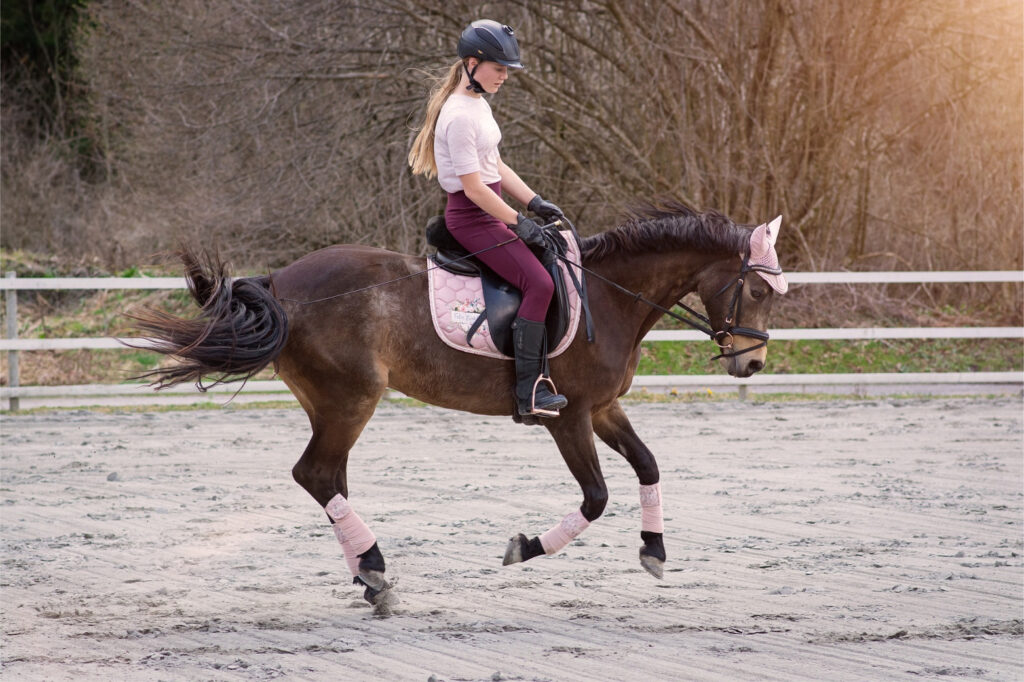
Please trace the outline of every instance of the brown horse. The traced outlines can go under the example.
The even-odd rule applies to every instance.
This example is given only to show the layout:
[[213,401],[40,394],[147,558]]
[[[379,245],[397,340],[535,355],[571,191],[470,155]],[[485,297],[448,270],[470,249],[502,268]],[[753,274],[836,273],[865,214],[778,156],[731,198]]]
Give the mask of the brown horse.
[[[231,280],[221,262],[184,252],[190,291],[203,310],[196,319],[182,319],[149,310],[135,316],[140,331],[158,351],[178,357],[179,363],[149,374],[162,387],[212,376],[215,382],[252,375],[272,362],[309,417],[313,436],[293,470],[294,479],[328,512],[356,583],[366,585],[365,598],[382,609],[393,600],[393,591],[384,578],[385,562],[372,533],[349,505],[346,473],[349,452],[388,387],[429,404],[486,415],[513,414],[514,363],[460,352],[444,344],[434,332],[429,309],[424,259],[364,246],[341,245],[318,250],[267,276]],[[721,363],[731,376],[747,377],[765,366],[767,318],[781,272],[755,264],[772,244],[753,242],[764,230],[736,224],[717,213],[697,213],[679,204],[663,208],[647,207],[619,228],[582,240],[582,263],[587,275],[595,341],[579,333],[566,352],[551,360],[551,374],[570,403],[559,417],[542,421],[583,492],[582,506],[540,537],[513,536],[503,563],[514,563],[559,550],[604,512],[608,497],[592,434],[623,455],[639,478],[642,505],[641,564],[659,578],[665,561],[658,466],[653,455],[635,433],[617,399],[628,391],[640,358],[640,342],[661,316],[685,295],[697,291],[707,312],[708,331],[723,348]]]

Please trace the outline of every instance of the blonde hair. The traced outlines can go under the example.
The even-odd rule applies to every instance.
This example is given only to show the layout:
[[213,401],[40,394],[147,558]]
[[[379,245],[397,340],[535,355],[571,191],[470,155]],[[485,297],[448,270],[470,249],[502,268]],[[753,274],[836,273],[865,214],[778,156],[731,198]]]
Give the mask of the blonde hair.
[[434,153],[434,129],[441,109],[445,101],[456,89],[460,82],[463,63],[460,59],[450,67],[445,77],[436,80],[435,86],[431,91],[427,105],[424,123],[419,129],[408,155],[408,162],[414,175],[422,174],[429,178],[437,175],[437,168]]

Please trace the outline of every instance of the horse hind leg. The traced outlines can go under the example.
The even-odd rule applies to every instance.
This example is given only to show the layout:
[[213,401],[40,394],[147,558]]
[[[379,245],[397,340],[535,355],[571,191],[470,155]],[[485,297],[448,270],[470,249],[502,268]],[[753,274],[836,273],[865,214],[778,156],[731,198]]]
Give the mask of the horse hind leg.
[[666,554],[664,546],[664,530],[659,469],[653,455],[636,434],[619,403],[616,402],[594,417],[594,431],[608,446],[625,457],[636,473],[640,483],[641,523],[641,538],[643,545],[639,551],[640,563],[650,574],[659,579],[663,577]]
[[353,582],[364,586],[364,599],[375,607],[376,615],[388,615],[399,602],[392,585],[385,578],[385,562],[375,537],[366,524],[351,507],[346,497],[338,493],[324,506],[337,539],[342,548],[343,554],[353,576]]
[[343,401],[348,410],[327,412],[308,410],[314,433],[302,456],[293,468],[293,477],[324,509],[342,549],[344,557],[355,583],[365,586],[364,598],[373,605],[378,615],[386,615],[398,602],[391,584],[385,578],[385,562],[373,533],[351,506],[346,476],[349,451],[370,418],[383,389],[376,394],[357,401]]

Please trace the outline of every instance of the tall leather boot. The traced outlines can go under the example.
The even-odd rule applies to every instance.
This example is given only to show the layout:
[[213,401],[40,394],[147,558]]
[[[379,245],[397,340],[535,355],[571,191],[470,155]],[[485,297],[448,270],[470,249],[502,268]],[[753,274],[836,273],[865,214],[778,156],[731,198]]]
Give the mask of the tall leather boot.
[[520,415],[534,415],[552,417],[558,416],[558,410],[567,406],[568,402],[564,396],[552,392],[553,384],[544,374],[546,363],[546,329],[545,324],[517,317],[513,324],[513,334],[516,374],[516,388],[517,408]]

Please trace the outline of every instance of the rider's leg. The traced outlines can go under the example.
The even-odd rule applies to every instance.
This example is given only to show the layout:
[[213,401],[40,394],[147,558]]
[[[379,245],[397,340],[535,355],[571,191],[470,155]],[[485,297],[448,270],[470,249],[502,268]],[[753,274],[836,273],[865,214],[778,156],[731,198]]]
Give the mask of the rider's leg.
[[476,257],[522,292],[523,299],[513,329],[513,336],[516,365],[516,396],[520,415],[535,414],[543,416],[557,416],[557,410],[568,405],[565,397],[552,392],[549,381],[539,381],[543,376],[546,363],[547,341],[544,321],[555,288],[550,275],[524,243],[518,240],[508,227],[473,205],[460,193],[449,195],[446,217],[448,228],[453,237],[472,253],[480,252]]
[[564,396],[552,392],[549,387],[549,380],[545,377],[543,369],[546,361],[547,345],[545,323],[532,321],[521,315],[513,322],[513,336],[516,371],[516,396],[520,415],[536,414],[543,416],[558,416],[558,410],[567,406],[568,402]]

